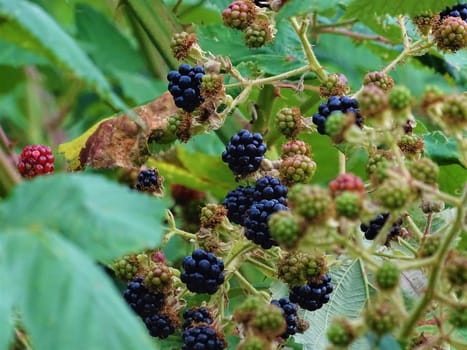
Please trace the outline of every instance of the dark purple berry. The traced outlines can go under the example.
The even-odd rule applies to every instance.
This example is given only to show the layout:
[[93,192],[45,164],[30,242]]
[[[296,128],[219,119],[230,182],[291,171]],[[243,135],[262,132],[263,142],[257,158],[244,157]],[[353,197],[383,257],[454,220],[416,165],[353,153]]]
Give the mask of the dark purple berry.
[[167,80],[169,80],[168,89],[174,99],[174,102],[176,106],[183,109],[188,112],[191,112],[201,105],[204,100],[200,92],[202,79],[204,75],[204,69],[200,66],[196,66],[192,67],[186,63],[179,66],[178,71],[170,71],[167,75]]
[[224,266],[223,261],[212,253],[208,253],[200,248],[193,251],[192,256],[187,256],[183,259],[182,266],[184,270],[181,274],[181,281],[186,284],[189,290],[196,293],[202,293],[213,294],[217,291],[219,286],[224,282],[224,273],[223,275]]
[[129,282],[126,289],[123,294],[125,299],[130,306],[140,317],[144,318],[159,312],[163,304],[164,300],[164,295],[161,293],[155,293],[148,290],[143,284],[143,278],[137,277]]
[[318,283],[308,282],[306,285],[293,287],[290,291],[290,301],[298,304],[302,308],[310,311],[314,311],[319,309],[330,300],[330,295],[333,290],[333,286],[331,282],[331,278],[327,273],[323,278],[322,282]]
[[279,299],[272,299],[271,304],[278,306],[282,311],[284,318],[286,322],[286,331],[280,336],[284,339],[287,339],[288,337],[297,333],[297,306],[293,303],[291,303],[287,298],[283,298]]
[[156,337],[163,339],[167,338],[167,337],[175,332],[175,328],[176,326],[173,321],[168,315],[160,314],[155,314],[144,318],[144,322],[151,336]]
[[185,320],[182,326],[183,329],[190,328],[201,323],[210,324],[214,323],[213,322],[213,318],[211,314],[207,308],[203,307],[198,307],[200,308],[191,308],[184,311],[183,316],[184,320]]
[[220,350],[224,349],[227,345],[225,341],[221,339],[213,328],[206,325],[201,325],[199,326],[185,329],[182,333],[182,350]]

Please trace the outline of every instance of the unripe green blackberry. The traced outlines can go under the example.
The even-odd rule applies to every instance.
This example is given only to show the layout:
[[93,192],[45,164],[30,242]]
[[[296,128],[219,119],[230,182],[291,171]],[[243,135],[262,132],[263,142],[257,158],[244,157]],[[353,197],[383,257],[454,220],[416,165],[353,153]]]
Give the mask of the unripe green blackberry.
[[283,135],[288,138],[294,138],[300,131],[303,123],[301,113],[299,107],[294,107],[290,108],[285,106],[284,108],[280,109],[276,115],[275,122],[276,126]]
[[366,169],[367,173],[374,184],[378,184],[384,181],[387,177],[387,170],[390,166],[392,162],[393,157],[391,152],[387,151],[382,151],[378,150],[369,154],[368,163],[367,161]]
[[392,89],[394,85],[394,81],[391,76],[383,72],[373,71],[375,72],[370,72],[366,74],[363,80],[363,85],[367,86],[372,85],[374,85],[386,92]]
[[443,102],[441,110],[442,114],[442,118],[447,127],[454,132],[459,132],[467,128],[467,95],[463,94],[453,95],[446,96]]
[[400,321],[400,316],[396,310],[397,310],[391,302],[387,301],[376,301],[372,302],[370,301],[364,313],[365,323],[371,331],[373,331],[376,335],[381,336],[394,330],[398,325]]
[[259,48],[272,41],[273,37],[272,31],[270,25],[270,23],[266,20],[259,20],[254,22],[247,26],[244,32],[244,39],[245,43],[248,47],[255,48]]
[[448,16],[438,25],[436,27],[433,33],[436,44],[439,49],[446,52],[456,52],[459,50],[467,47],[467,23],[461,17],[456,17]]
[[320,282],[325,274],[328,273],[328,269],[325,257],[321,255],[316,255],[311,253],[301,252],[293,252],[283,256],[279,261],[278,266],[278,277],[291,287],[303,285],[309,282]]
[[420,207],[425,214],[436,213],[441,212],[445,207],[445,203],[442,201],[432,197],[432,196],[425,193],[422,196],[421,203]]
[[451,310],[449,316],[449,323],[451,323],[454,327],[459,328],[463,328],[463,329],[467,328],[467,308],[465,307],[460,307]]
[[432,185],[437,183],[439,174],[439,166],[430,159],[425,157],[420,159],[414,160],[408,163],[408,169],[412,177],[427,184]]
[[280,179],[285,185],[290,186],[297,183],[309,183],[316,170],[316,163],[306,156],[302,155],[295,155],[295,156],[287,158],[282,161],[279,169],[280,175]]
[[449,281],[452,285],[459,287],[465,287],[467,284],[467,253],[454,250],[448,254],[446,261],[446,274]]
[[243,302],[243,303],[237,306],[234,311],[233,317],[236,322],[246,324],[252,320],[256,314],[256,313],[264,304],[262,300],[257,296],[248,296]]
[[349,191],[345,191],[337,196],[335,199],[335,206],[337,215],[351,219],[355,219],[359,217],[360,211],[361,213],[363,203],[362,202],[362,196],[358,193]]
[[200,221],[202,228],[213,229],[219,225],[224,221],[227,216],[227,210],[224,205],[218,204],[208,204],[201,209]]
[[146,274],[144,277],[144,283],[145,287],[154,292],[160,292],[165,293],[169,292],[172,288],[172,279],[173,275],[171,269],[164,263],[155,263]]
[[338,347],[346,347],[350,345],[354,341],[356,337],[356,330],[354,326],[350,322],[350,321],[344,318],[336,318],[332,320],[332,321],[327,331],[327,337],[330,343]]
[[376,198],[379,204],[385,208],[389,210],[401,209],[409,202],[412,192],[410,185],[405,181],[395,178],[388,178],[379,186],[375,193]]
[[152,131],[148,139],[148,144],[153,142],[159,144],[168,144],[172,143],[177,140],[177,130],[183,119],[183,114],[179,112],[169,117],[165,129],[156,129]]
[[225,95],[225,90],[223,82],[224,77],[220,74],[214,73],[209,73],[204,75],[201,84],[201,91],[200,89],[201,94],[206,100],[211,99],[216,97],[220,97]]
[[365,85],[361,92],[358,96],[359,110],[363,117],[378,118],[388,107],[388,97],[387,93],[376,85],[375,84]]
[[333,214],[333,203],[331,195],[327,190],[315,185],[307,185],[299,184],[293,186],[290,190],[288,196],[289,201],[288,203],[291,208],[296,210],[297,213],[312,223],[323,223]]
[[443,90],[436,86],[428,85],[425,89],[420,101],[420,108],[423,115],[431,116],[431,110],[437,113],[436,106],[444,100],[445,94]]
[[243,340],[237,347],[236,350],[262,350],[267,349],[267,344],[265,340],[260,337],[254,336],[249,336]]
[[347,79],[343,74],[335,73],[330,73],[322,83],[321,81],[320,90],[320,97],[324,97],[339,96],[346,95],[350,90],[350,88]]
[[276,305],[271,304],[269,305],[263,306],[257,310],[252,325],[257,332],[262,336],[268,339],[273,339],[276,337],[281,335],[286,329],[286,322],[283,316],[282,310]]
[[171,48],[173,56],[178,60],[185,60],[189,55],[190,50],[197,42],[197,38],[195,33],[180,32],[176,33],[172,36],[171,43]]
[[422,137],[421,136],[413,135],[408,135],[406,134],[401,136],[400,140],[398,142],[398,146],[404,155],[408,157],[416,156],[424,152],[424,141]]
[[376,283],[380,289],[387,290],[391,290],[398,286],[399,282],[400,275],[400,271],[397,265],[389,261],[385,261],[378,269],[375,276]]
[[410,90],[406,87],[401,85],[397,85],[390,91],[389,96],[389,103],[391,108],[397,111],[398,110],[402,110],[408,107],[410,107],[412,100],[412,96]]
[[270,233],[272,237],[281,247],[285,247],[286,249],[290,249],[296,246],[298,240],[303,233],[298,222],[298,218],[289,211],[282,210],[272,214],[268,221],[268,225]]
[[281,158],[284,159],[295,156],[296,155],[302,155],[310,157],[311,153],[311,149],[309,145],[303,141],[297,140],[290,140],[282,145],[281,150]]
[[441,243],[441,236],[439,235],[429,235],[431,236],[427,236],[425,240],[418,250],[418,256],[423,257],[429,257],[434,255],[437,251]]
[[139,264],[135,255],[126,255],[120,259],[115,261],[113,265],[113,270],[117,278],[125,282],[129,282],[135,278],[139,270],[138,266]]
[[231,3],[222,13],[223,21],[225,25],[236,29],[243,30],[255,20],[257,13],[257,8],[252,0],[238,0]]
[[325,123],[326,134],[331,137],[331,138],[335,143],[339,143],[344,141],[346,132],[354,123],[354,116],[342,113],[341,111],[335,111],[330,114]]

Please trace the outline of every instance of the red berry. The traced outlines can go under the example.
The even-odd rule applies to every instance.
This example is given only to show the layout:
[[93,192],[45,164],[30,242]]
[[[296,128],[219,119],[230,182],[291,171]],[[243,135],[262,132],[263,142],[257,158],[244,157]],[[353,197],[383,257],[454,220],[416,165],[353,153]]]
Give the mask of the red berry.
[[38,175],[52,174],[54,171],[54,157],[50,148],[50,147],[43,145],[38,144],[34,145],[25,146],[19,158],[19,161],[17,166],[18,170],[23,177],[28,178],[32,178]]
[[364,185],[361,179],[357,176],[350,173],[345,174],[340,174],[336,179],[332,180],[329,184],[329,189],[334,198],[340,193],[345,191],[358,192],[362,194],[365,192]]

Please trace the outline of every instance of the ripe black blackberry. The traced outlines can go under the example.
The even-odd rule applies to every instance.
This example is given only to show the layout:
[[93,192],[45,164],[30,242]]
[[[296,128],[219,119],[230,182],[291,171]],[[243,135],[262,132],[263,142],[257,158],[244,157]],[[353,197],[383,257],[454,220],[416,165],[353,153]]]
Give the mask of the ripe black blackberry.
[[268,200],[275,199],[280,203],[286,206],[287,202],[286,198],[287,196],[288,188],[282,184],[280,180],[268,175],[257,180],[255,186],[255,190],[253,196],[254,201],[257,202],[266,199]]
[[323,278],[322,282],[318,283],[308,282],[306,285],[293,287],[290,291],[289,297],[291,302],[296,303],[301,307],[305,309],[310,311],[314,311],[319,309],[330,300],[330,295],[333,290],[333,286],[331,282],[331,278],[327,273]]
[[183,329],[191,328],[195,325],[202,323],[209,324],[213,324],[213,318],[211,314],[207,308],[203,307],[198,308],[194,307],[184,311],[183,316],[184,320],[185,320],[182,326]]
[[[389,216],[389,213],[383,213],[378,215],[367,224],[363,223],[360,225],[360,229],[364,232],[365,239],[370,240],[374,240],[386,222]],[[400,231],[400,226],[402,223],[402,219],[398,218],[391,228],[390,232],[388,236],[388,240],[398,235]]]
[[321,103],[318,108],[318,112],[313,115],[312,120],[315,125],[317,125],[317,129],[320,134],[326,134],[326,130],[325,125],[327,119],[331,114],[332,112],[339,111],[343,113],[353,113],[355,116],[355,124],[362,128],[363,124],[363,119],[359,112],[358,105],[358,101],[348,96],[331,96],[326,103]]
[[199,326],[186,329],[182,332],[182,350],[220,350],[225,349],[227,345],[224,339],[222,339],[212,327],[205,325],[201,325]]
[[194,111],[204,100],[200,92],[202,79],[204,75],[204,68],[200,66],[196,66],[192,67],[188,64],[180,64],[178,71],[171,71],[166,75],[169,82],[168,87],[169,91],[173,97],[176,106],[188,112]]
[[181,281],[186,284],[189,290],[196,293],[202,293],[213,294],[217,291],[219,286],[224,282],[224,273],[223,275],[224,266],[223,261],[212,253],[208,253],[202,249],[195,249],[191,255],[184,258],[182,264],[184,270],[181,274]]
[[269,1],[267,0],[254,0],[255,5],[261,8],[270,8]]
[[226,147],[226,149],[222,154],[222,160],[227,163],[230,169],[237,175],[246,175],[256,171],[259,167],[266,151],[266,146],[260,133],[251,133],[247,130],[244,129],[232,137]]
[[268,225],[269,217],[274,213],[281,210],[289,210],[286,206],[282,204],[276,199],[266,200],[268,199],[264,199],[253,204],[247,211],[244,223],[245,229],[245,236],[250,240],[259,245],[264,249],[268,249],[277,244],[277,242],[271,237]]
[[144,322],[151,336],[156,337],[163,339],[167,338],[167,337],[175,332],[176,325],[174,321],[168,315],[162,314],[155,314],[144,318]]
[[286,331],[280,336],[284,339],[287,339],[288,337],[297,333],[297,306],[293,303],[291,303],[288,299],[284,298],[277,299],[272,299],[271,304],[275,305],[281,309],[283,313],[284,318],[286,322]]
[[254,187],[246,186],[238,186],[236,189],[229,192],[222,203],[227,210],[227,216],[230,221],[237,224],[242,225],[244,224],[244,217],[246,212],[253,203],[253,195],[255,191]]
[[447,17],[459,17],[466,22],[467,22],[467,3],[461,3],[463,4],[458,4],[452,7],[448,7],[440,13],[440,21],[441,21]]
[[161,293],[155,293],[150,291],[144,286],[142,277],[137,277],[128,283],[127,288],[123,294],[125,299],[130,306],[140,317],[145,318],[159,312],[164,302],[164,295]]
[[159,183],[160,181],[158,172],[154,169],[146,169],[140,171],[137,177],[137,181],[136,186],[137,190],[144,192],[152,192],[158,189],[160,184]]

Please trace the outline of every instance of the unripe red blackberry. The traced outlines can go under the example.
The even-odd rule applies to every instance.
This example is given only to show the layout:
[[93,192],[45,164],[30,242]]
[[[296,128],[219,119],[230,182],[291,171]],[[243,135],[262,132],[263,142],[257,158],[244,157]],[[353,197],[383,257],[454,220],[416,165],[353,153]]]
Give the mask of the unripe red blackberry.
[[402,85],[397,85],[390,91],[389,96],[389,103],[391,108],[397,111],[402,110],[410,106],[412,102],[412,96],[410,90],[406,87]]
[[173,56],[178,60],[185,60],[189,55],[190,50],[197,42],[197,38],[195,33],[180,32],[178,33],[174,33],[171,40],[171,47]]
[[412,192],[412,190],[410,186],[407,182],[400,179],[392,178],[388,178],[379,186],[375,193],[376,198],[381,205],[385,208],[389,210],[401,209],[409,202]]
[[465,307],[460,307],[451,310],[449,316],[449,323],[451,323],[454,327],[458,328],[465,329],[467,328],[467,308]]
[[338,216],[345,217],[350,219],[354,219],[358,218],[362,210],[363,202],[362,197],[359,193],[348,191],[346,191],[339,194],[335,199],[335,203],[336,213]]
[[446,262],[445,266],[446,272],[447,277],[450,283],[454,286],[464,288],[467,284],[467,254],[464,252],[454,250],[449,253]]
[[272,214],[269,219],[268,224],[271,236],[279,245],[288,249],[292,248],[296,245],[298,240],[302,234],[298,220],[299,219],[289,211],[282,210]]
[[340,96],[349,93],[350,89],[347,79],[343,74],[336,73],[332,73],[327,75],[326,80],[322,81],[320,87],[320,97]]
[[222,15],[223,21],[225,25],[236,29],[243,30],[250,24],[253,22],[256,17],[257,13],[257,9],[254,3],[250,0],[238,0],[233,2],[229,5],[227,9],[223,10]]
[[365,311],[364,315],[365,319],[365,323],[368,327],[368,328],[379,336],[381,336],[394,330],[398,325],[400,321],[400,316],[392,303],[388,301],[375,301],[369,303]]
[[316,170],[316,163],[308,157],[303,155],[297,155],[292,157],[287,158],[282,161],[279,169],[280,175],[280,179],[285,185],[290,186],[294,184],[301,183],[309,183]]
[[298,133],[299,133],[303,123],[301,113],[299,107],[295,107],[289,108],[290,107],[285,107],[280,109],[276,115],[275,124],[278,129],[282,134],[288,138],[292,138],[296,137]]
[[443,51],[450,52],[456,52],[459,50],[467,47],[467,22],[458,17],[453,17],[449,16],[442,20],[442,22],[438,25],[436,27],[433,33],[436,44],[439,49]]
[[296,155],[302,155],[310,157],[311,153],[311,149],[309,145],[303,141],[297,140],[290,140],[282,145],[281,150],[281,158],[284,159],[295,156]]
[[402,135],[399,141],[398,142],[398,146],[404,155],[409,157],[414,156],[416,156],[422,153],[423,153],[424,147],[424,141],[423,137],[415,135]]
[[439,169],[438,165],[428,158],[425,157],[409,162],[407,167],[412,177],[427,184],[432,185],[437,183],[439,174]]
[[333,197],[335,197],[341,193],[348,191],[355,192],[362,195],[365,193],[364,184],[361,178],[351,173],[345,173],[341,174],[329,183],[329,190]]
[[359,106],[360,112],[364,117],[371,117],[376,118],[381,116],[382,112],[388,108],[388,96],[386,92],[374,84],[371,84],[364,87],[358,97]]
[[113,265],[113,270],[117,278],[125,282],[129,282],[135,278],[138,272],[138,262],[136,256],[132,255],[127,255],[115,261]]
[[373,71],[375,72],[370,72],[366,74],[363,81],[363,85],[367,86],[370,85],[374,85],[386,92],[392,89],[394,85],[394,81],[391,76],[383,72]]
[[448,128],[454,132],[458,132],[467,128],[467,96],[464,94],[460,94],[458,95],[450,95],[445,98],[443,102],[441,110],[442,114],[442,118]]
[[150,290],[156,292],[161,292],[165,293],[169,292],[172,288],[172,280],[173,274],[169,266],[164,263],[155,263],[146,274],[144,277],[144,285]]
[[333,212],[333,202],[331,196],[327,190],[315,185],[305,185],[299,184],[293,186],[289,192],[289,207],[295,209],[298,214],[313,223],[324,223]]
[[398,267],[393,263],[389,261],[385,261],[378,269],[375,275],[375,279],[378,287],[384,290],[391,290],[398,286],[400,275],[400,271]]
[[332,321],[327,331],[327,337],[330,343],[338,347],[346,347],[350,345],[356,338],[357,333],[355,328],[350,322],[350,321],[344,318],[336,318],[332,320]]
[[254,48],[258,48],[263,46],[273,40],[273,35],[270,23],[266,20],[259,20],[248,25],[244,31],[244,38],[245,44],[249,47]]
[[270,305],[263,306],[257,310],[254,318],[252,322],[253,327],[259,334],[267,339],[273,339],[281,335],[286,329],[286,322],[283,316],[282,310],[278,306],[270,304]]
[[22,177],[30,179],[36,176],[41,175],[48,175],[54,173],[54,156],[52,152],[50,147],[44,145],[36,144],[34,145],[29,145],[24,147],[18,161],[17,168]]

